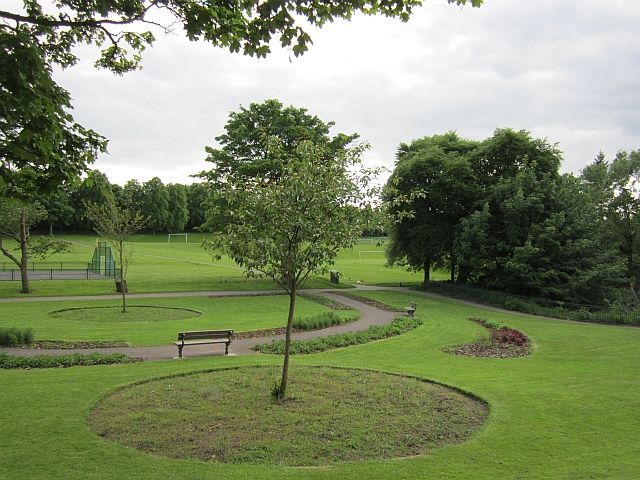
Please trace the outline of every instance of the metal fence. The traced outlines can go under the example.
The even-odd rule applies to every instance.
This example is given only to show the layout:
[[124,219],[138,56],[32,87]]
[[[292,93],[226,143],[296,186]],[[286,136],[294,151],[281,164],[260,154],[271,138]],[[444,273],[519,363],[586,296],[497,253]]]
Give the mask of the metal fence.
[[[28,268],[28,274],[29,280],[95,280],[100,279],[113,278],[113,276],[108,276],[103,273],[95,273],[85,266],[85,268],[67,268],[59,267],[46,269],[40,268]],[[4,269],[0,270],[0,281],[21,281],[21,271],[16,268],[11,269]]]
[[[42,261],[38,262],[34,261],[28,263],[27,269],[30,280],[94,280],[110,278],[118,278],[120,275],[120,269],[115,268],[115,261],[111,251],[111,247],[107,246],[105,242],[99,242],[94,252],[91,262],[46,262]],[[12,262],[0,262],[0,281],[21,281],[21,270]]]

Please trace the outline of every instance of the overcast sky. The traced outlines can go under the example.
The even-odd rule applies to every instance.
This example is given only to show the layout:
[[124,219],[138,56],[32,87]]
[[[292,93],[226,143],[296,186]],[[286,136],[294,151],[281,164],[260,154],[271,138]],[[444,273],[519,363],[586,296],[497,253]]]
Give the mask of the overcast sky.
[[102,155],[93,167],[105,172],[112,182],[122,184],[132,177],[142,182],[158,175],[164,182],[192,183],[189,175],[206,168],[204,145],[215,145],[215,137],[222,133],[229,113],[241,106],[275,97],[287,105],[305,108],[325,121],[335,121],[334,132],[357,133],[372,145],[366,162],[392,168],[399,143],[455,129],[462,137],[484,139],[500,126],[527,130],[558,145],[564,153],[563,171],[579,172],[601,150],[610,157],[619,149],[640,149],[640,1],[634,0],[486,0],[482,9],[452,7],[444,0],[432,0],[416,10],[408,24],[387,18],[359,16],[352,21],[330,24],[321,30],[309,29],[315,43],[301,59],[277,47],[266,60],[228,53],[203,42],[195,43],[185,40],[179,32],[169,37],[158,33],[155,45],[144,54],[143,70],[120,77],[92,67],[97,52],[91,48],[81,51],[82,63],[55,75],[58,82],[72,93],[75,119],[109,138],[109,154]]

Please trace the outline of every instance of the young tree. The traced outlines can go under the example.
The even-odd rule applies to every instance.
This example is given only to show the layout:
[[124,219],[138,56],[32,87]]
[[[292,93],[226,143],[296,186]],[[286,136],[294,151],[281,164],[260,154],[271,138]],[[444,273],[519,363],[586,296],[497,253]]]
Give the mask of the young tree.
[[[73,1],[63,0],[53,3],[40,0],[30,0],[21,8],[17,2],[12,10],[0,10],[0,29],[10,32],[23,30],[39,41],[47,55],[54,62],[66,67],[76,63],[75,46],[83,43],[105,46],[96,65],[120,74],[140,67],[141,53],[155,41],[153,33],[143,29],[150,28],[170,33],[175,25],[181,25],[190,41],[203,40],[231,51],[264,58],[269,53],[272,38],[276,36],[283,47],[291,46],[295,57],[304,54],[312,40],[301,24],[305,21],[319,27],[336,19],[350,19],[354,13],[379,14],[407,21],[414,7],[421,4],[421,0],[345,0],[287,0],[277,1],[243,0],[224,2],[213,0],[167,0],[160,2],[153,0],[133,0],[126,2],[111,0],[97,2],[86,0]],[[450,3],[460,5],[469,3],[476,7],[482,5],[482,0],[446,0]]]
[[[43,259],[49,254],[62,252],[68,249],[69,243],[51,238],[42,237],[33,242],[30,231],[33,226],[44,220],[47,216],[46,210],[37,202],[26,202],[15,199],[0,199],[0,252],[20,268],[22,285],[21,293],[31,293],[28,271],[28,263],[31,253]],[[4,238],[14,241],[19,245],[20,256],[15,256],[3,242]]]
[[[245,269],[247,276],[265,276],[273,279],[289,296],[289,312],[287,320],[284,361],[278,392],[278,399],[286,398],[291,332],[297,294],[300,287],[311,274],[323,271],[334,261],[339,249],[353,245],[362,231],[362,216],[356,207],[362,206],[365,200],[363,189],[370,179],[369,172],[354,173],[359,164],[364,146],[354,147],[328,159],[326,147],[303,141],[295,150],[295,157],[283,162],[278,181],[256,183],[247,179],[245,175],[230,173],[222,192],[229,208],[226,214],[230,219],[206,246],[217,254],[224,252]],[[269,159],[281,159],[284,151],[277,143],[269,153]]]
[[122,313],[126,313],[126,297],[127,289],[126,278],[128,269],[133,253],[133,248],[126,245],[127,239],[134,233],[144,228],[147,221],[140,212],[116,206],[114,202],[104,204],[87,204],[86,209],[86,215],[94,225],[95,231],[103,238],[107,239],[116,252],[117,261],[120,268],[120,276],[116,280],[116,286],[119,282],[119,287],[122,297]]

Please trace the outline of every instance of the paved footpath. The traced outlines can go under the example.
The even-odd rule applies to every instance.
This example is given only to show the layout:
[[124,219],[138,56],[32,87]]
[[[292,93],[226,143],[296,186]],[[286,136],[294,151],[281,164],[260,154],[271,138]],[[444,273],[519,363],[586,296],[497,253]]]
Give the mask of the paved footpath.
[[[318,338],[340,333],[351,332],[365,330],[373,325],[382,325],[390,322],[401,313],[387,311],[371,306],[357,300],[339,295],[340,290],[315,290],[304,290],[337,301],[360,311],[361,315],[357,321],[346,324],[319,330],[303,332],[293,334],[292,338],[296,340]],[[172,344],[167,345],[144,347],[124,347],[85,349],[48,350],[36,349],[12,348],[4,348],[0,350],[11,355],[29,356],[34,355],[62,355],[74,353],[122,353],[145,360],[171,359],[177,357],[177,347]],[[212,292],[191,292],[136,294],[129,294],[126,298],[202,297],[247,296],[273,294],[275,291],[214,291]],[[259,343],[264,343],[280,339],[284,339],[284,335],[268,336],[234,340],[229,347],[229,355],[239,355],[258,354],[250,348]],[[42,297],[0,299],[0,303],[5,302],[20,302],[119,299],[120,295],[109,295],[105,296]],[[223,355],[223,345],[195,345],[183,350],[184,357],[192,357],[216,355]],[[389,288],[367,287],[358,287],[363,290],[389,290]]]

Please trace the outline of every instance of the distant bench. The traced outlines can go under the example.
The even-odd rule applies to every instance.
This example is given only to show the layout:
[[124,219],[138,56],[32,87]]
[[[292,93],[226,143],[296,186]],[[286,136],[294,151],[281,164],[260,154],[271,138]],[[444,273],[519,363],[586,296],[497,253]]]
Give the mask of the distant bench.
[[405,307],[406,312],[409,316],[413,317],[415,315],[416,307],[416,303],[412,301],[408,307]]
[[212,330],[210,331],[196,331],[182,332],[178,333],[178,341],[173,343],[178,347],[179,358],[183,358],[182,353],[183,347],[191,345],[214,344],[225,343],[225,355],[228,355],[228,349],[233,337],[233,330]]

